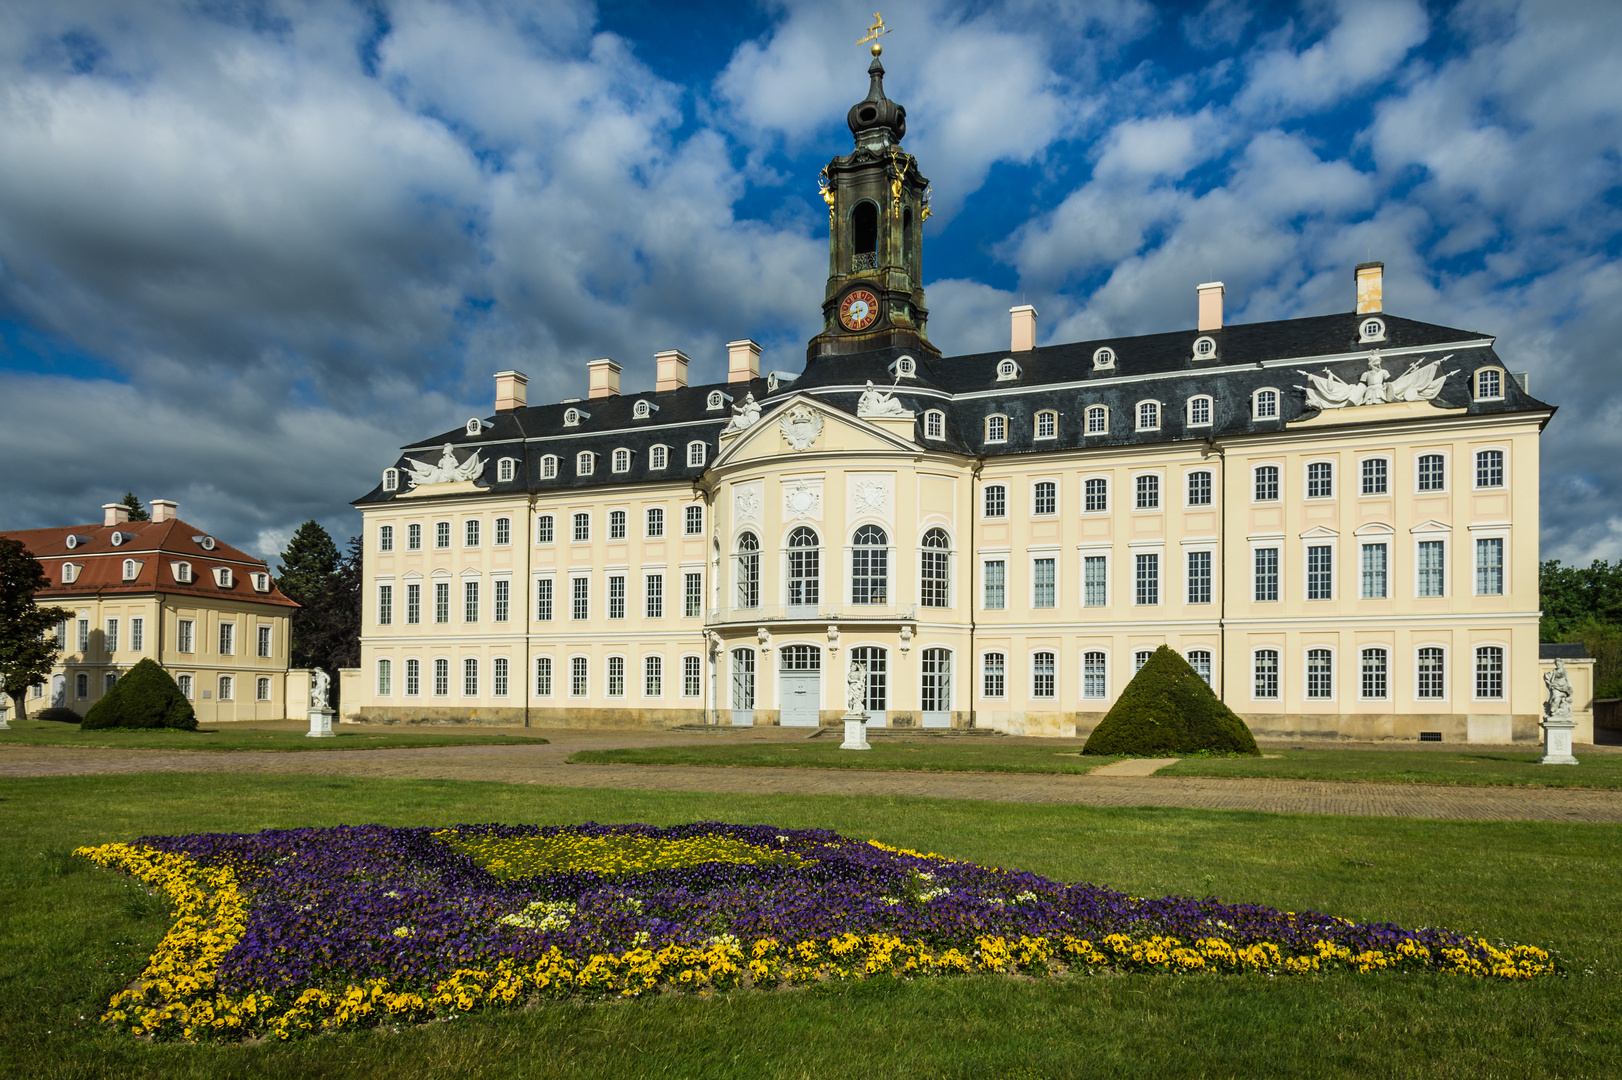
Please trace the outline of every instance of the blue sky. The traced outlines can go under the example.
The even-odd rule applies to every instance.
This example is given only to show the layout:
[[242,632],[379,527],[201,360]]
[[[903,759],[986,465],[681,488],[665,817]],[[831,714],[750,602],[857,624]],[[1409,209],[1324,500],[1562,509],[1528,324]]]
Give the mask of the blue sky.
[[[693,357],[695,381],[722,377],[725,341],[749,335],[766,344],[765,364],[795,371],[817,326],[827,244],[815,173],[849,144],[844,111],[865,93],[867,4],[312,2],[15,2],[0,9],[0,448],[0,528],[86,521],[125,491],[180,500],[186,519],[266,556],[309,516],[346,537],[358,523],[347,502],[369,488],[398,445],[490,411],[493,371],[514,366],[531,374],[531,401],[583,394],[587,359],[616,357],[630,389],[651,385],[654,352],[676,346]],[[1005,344],[1011,304],[1036,304],[1043,343],[1191,327],[1197,282],[1223,279],[1230,322],[1348,311],[1356,262],[1385,260],[1387,311],[1497,335],[1500,354],[1561,410],[1543,438],[1543,557],[1622,558],[1622,401],[1615,392],[1622,320],[1622,4],[1350,0],[1297,3],[911,3],[885,7],[887,91],[909,109],[907,144],[935,185],[924,263],[934,341],[950,354]]]

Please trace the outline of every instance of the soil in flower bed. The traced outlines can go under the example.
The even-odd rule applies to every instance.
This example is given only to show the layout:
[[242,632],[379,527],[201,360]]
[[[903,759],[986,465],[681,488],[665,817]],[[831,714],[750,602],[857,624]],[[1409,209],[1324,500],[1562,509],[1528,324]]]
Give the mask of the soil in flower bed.
[[656,991],[770,989],[828,981],[1002,973],[1061,976],[1108,970],[1301,974],[1329,969],[1437,971],[1465,976],[1520,979],[1556,973],[1551,955],[1533,946],[1496,945],[1443,930],[1354,923],[1334,916],[1174,896],[1154,899],[850,839],[829,831],[708,823],[679,826],[462,826],[439,830],[370,826],[167,837],[78,849],[79,854],[160,887],[179,916],[137,984],[113,997],[105,1019],[136,1033],[183,1039],[277,1037],[458,1015],[476,1009],[519,1007],[546,997],[633,997]]

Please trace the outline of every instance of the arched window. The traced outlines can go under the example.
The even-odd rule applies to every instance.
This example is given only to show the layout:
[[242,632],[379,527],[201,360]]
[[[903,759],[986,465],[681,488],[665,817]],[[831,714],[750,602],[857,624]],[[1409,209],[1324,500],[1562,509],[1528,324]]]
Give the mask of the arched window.
[[1038,699],[1053,699],[1056,695],[1055,653],[1040,650],[1032,655],[1032,674],[1031,697]]
[[397,469],[391,468],[383,471],[382,478],[382,490],[392,492],[398,490],[399,472]]
[[379,537],[378,550],[381,552],[392,552],[394,549],[394,527],[391,525],[382,525],[379,530]]
[[1310,649],[1307,654],[1307,679],[1306,696],[1310,699],[1329,699],[1333,697],[1332,657],[1330,649]]
[[1276,419],[1278,415],[1278,394],[1276,390],[1268,389],[1263,389],[1256,392],[1253,399],[1253,418],[1258,419]]
[[541,478],[546,479],[556,478],[558,471],[558,458],[554,455],[546,455],[542,457],[540,465],[540,474]]
[[1107,696],[1107,666],[1105,654],[1101,651],[1088,651],[1083,654],[1083,698],[1101,699]]
[[853,210],[851,216],[851,228],[853,259],[852,270],[873,269],[877,268],[878,208],[871,202],[863,200]]
[[1503,372],[1496,368],[1483,368],[1476,374],[1476,392],[1475,396],[1477,400],[1497,400],[1503,398]]
[[626,473],[630,470],[631,455],[630,451],[624,448],[620,448],[613,451],[612,460],[612,472],[617,473]]
[[1157,430],[1160,425],[1160,411],[1158,402],[1143,402],[1138,405],[1137,416],[1138,422],[1137,426],[1139,430]]
[[502,458],[498,464],[498,482],[509,482],[513,480],[515,472],[515,460],[511,458]]
[[1191,506],[1207,506],[1212,504],[1212,473],[1204,470],[1198,470],[1187,474],[1187,504]]
[[1365,699],[1385,699],[1388,695],[1387,689],[1388,661],[1387,650],[1383,648],[1364,648],[1361,654],[1361,697]]
[[1279,655],[1276,649],[1259,649],[1253,655],[1253,698],[1267,700],[1277,699],[1279,695]]
[[921,606],[943,608],[949,606],[949,556],[950,542],[945,530],[933,528],[924,533],[921,544],[920,601]]
[[577,454],[576,469],[577,475],[583,476],[593,474],[595,455],[592,451],[582,451]]
[[1254,502],[1276,501],[1280,498],[1279,483],[1279,467],[1271,465],[1258,466],[1254,472]]
[[1086,414],[1086,433],[1090,435],[1107,434],[1109,429],[1108,412],[1107,407],[1100,405],[1087,407]]
[[1418,457],[1418,491],[1436,490],[1445,490],[1445,457],[1439,454],[1429,454]]
[[874,525],[867,525],[858,529],[853,539],[852,570],[852,602],[858,604],[883,604],[888,602],[887,588],[888,538],[884,530]]
[[1479,488],[1502,487],[1504,483],[1504,451],[1496,449],[1477,451],[1475,460],[1476,468],[1475,484]]
[[663,445],[654,445],[649,452],[649,468],[653,470],[663,470],[667,465],[668,448]]
[[1050,410],[1045,410],[1037,413],[1035,421],[1035,439],[1049,439],[1056,438],[1057,432],[1057,412]]
[[1190,426],[1209,426],[1212,422],[1212,399],[1204,394],[1189,398],[1187,408],[1187,421]]
[[788,539],[788,603],[790,607],[814,607],[819,603],[820,591],[820,539],[814,530],[804,525],[794,529]]
[[122,567],[122,579],[125,581],[132,581],[136,579],[139,573],[140,563],[133,559],[124,559]]
[[390,696],[392,692],[392,662],[387,659],[378,659],[377,664],[377,696]]
[[760,583],[760,546],[758,537],[752,532],[745,532],[738,538],[736,557],[737,605],[742,608],[759,607]]
[[985,439],[986,443],[1000,443],[1006,441],[1006,417],[999,414],[986,417]]
[[930,410],[925,413],[925,437],[933,439],[941,439],[944,435],[944,412],[937,410]]
[[707,457],[707,443],[700,441],[692,441],[687,446],[687,466],[692,467],[701,467],[705,464]]
[[1103,478],[1090,478],[1084,482],[1084,492],[1085,496],[1084,511],[1090,513],[1099,513],[1106,512],[1108,508],[1107,480]]
[[1187,657],[1189,664],[1209,686],[1211,682],[1211,669],[1212,655],[1209,650],[1197,649],[1188,652]]

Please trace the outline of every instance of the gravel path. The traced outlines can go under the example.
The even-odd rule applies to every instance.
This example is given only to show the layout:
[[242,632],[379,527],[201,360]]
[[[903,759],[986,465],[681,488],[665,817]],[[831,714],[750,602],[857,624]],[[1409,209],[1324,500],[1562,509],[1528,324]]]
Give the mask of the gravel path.
[[[1272,779],[1006,773],[922,772],[739,767],[565,764],[566,756],[582,749],[688,743],[714,736],[629,732],[548,734],[553,743],[312,752],[191,752],[0,745],[0,777],[177,772],[324,775],[389,778],[433,778],[579,787],[726,793],[891,796],[1103,806],[1143,806],[1467,820],[1523,820],[1622,823],[1622,792],[1598,789],[1465,786]],[[751,741],[781,741],[792,737],[773,732],[752,737]]]

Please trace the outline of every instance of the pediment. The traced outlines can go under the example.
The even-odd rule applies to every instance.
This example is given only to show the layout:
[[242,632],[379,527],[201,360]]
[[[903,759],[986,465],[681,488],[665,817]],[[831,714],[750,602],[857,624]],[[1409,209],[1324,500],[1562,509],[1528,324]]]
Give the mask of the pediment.
[[1322,526],[1318,526],[1299,534],[1301,539],[1326,539],[1338,537],[1339,533],[1335,530]]
[[1379,535],[1394,535],[1394,528],[1389,525],[1381,523],[1370,523],[1359,527],[1353,532],[1356,536]]
[[1449,525],[1432,519],[1416,525],[1409,530],[1413,534],[1431,533],[1442,534],[1451,533],[1452,529]]
[[766,412],[748,428],[738,434],[722,434],[723,446],[712,467],[717,469],[744,462],[790,459],[821,453],[917,452],[918,444],[909,436],[915,428],[912,422],[862,420],[807,394],[795,394]]

